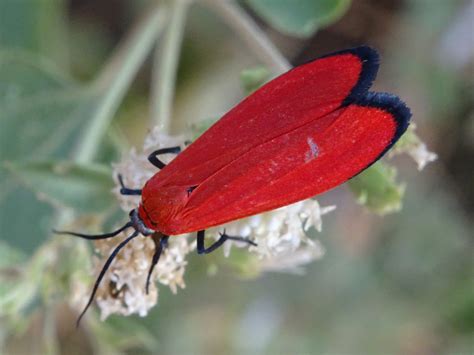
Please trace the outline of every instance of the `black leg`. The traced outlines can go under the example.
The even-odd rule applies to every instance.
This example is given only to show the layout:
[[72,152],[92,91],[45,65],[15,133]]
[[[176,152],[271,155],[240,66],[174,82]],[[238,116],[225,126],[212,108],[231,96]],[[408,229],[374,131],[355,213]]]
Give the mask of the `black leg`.
[[154,269],[154,268],[158,262],[163,250],[167,247],[168,243],[169,236],[164,235],[160,233],[156,233],[152,235],[152,238],[155,244],[155,251],[153,256],[152,259],[147,277],[145,289],[147,295],[149,292],[149,286],[152,273]]
[[123,182],[123,178],[121,174],[119,174],[118,177],[119,182],[121,186],[120,193],[123,195],[141,195],[142,191],[143,190],[137,189],[132,189],[125,187]]
[[222,245],[227,239],[227,235],[221,233],[221,237],[210,246],[206,249],[204,243],[205,236],[205,232],[206,231],[202,230],[197,232],[197,250],[198,254],[207,254],[213,251]]
[[227,240],[232,240],[245,242],[254,246],[258,246],[256,243],[247,238],[234,236],[229,236],[224,232],[220,234],[220,238],[212,244],[207,248],[205,247],[204,242],[205,236],[205,232],[204,230],[198,231],[197,236],[197,250],[198,254],[207,254],[213,251],[219,247]]
[[172,153],[173,154],[178,154],[181,152],[181,148],[178,146],[174,147],[172,147],[159,149],[150,154],[148,157],[149,162],[159,169],[163,169],[166,165],[160,160],[158,158],[159,155]]

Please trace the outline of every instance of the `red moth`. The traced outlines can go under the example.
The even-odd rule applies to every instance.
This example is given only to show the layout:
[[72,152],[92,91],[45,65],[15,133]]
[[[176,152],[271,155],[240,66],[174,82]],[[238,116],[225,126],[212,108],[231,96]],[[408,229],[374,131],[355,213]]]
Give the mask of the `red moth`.
[[269,82],[232,109],[166,166],[158,158],[159,154],[180,153],[179,146],[157,150],[149,156],[149,161],[160,169],[140,190],[125,188],[120,177],[122,195],[142,195],[140,206],[130,212],[130,221],[117,231],[99,235],[88,235],[71,232],[61,232],[89,239],[111,238],[129,227],[134,229],[133,234],[116,247],[105,264],[96,282],[88,303],[79,320],[92,302],[99,284],[113,259],[124,245],[140,234],[152,237],[156,246],[146,285],[147,291],[151,273],[167,243],[169,236],[197,231],[197,250],[199,254],[212,252],[228,239],[239,240],[254,244],[251,240],[222,233],[220,239],[207,248],[203,245],[205,229],[248,216],[264,212],[315,196],[339,185],[358,174],[383,156],[407,129],[411,115],[409,110],[396,95],[368,91],[376,75],[379,63],[378,53],[373,49],[365,46],[330,54],[295,68]]

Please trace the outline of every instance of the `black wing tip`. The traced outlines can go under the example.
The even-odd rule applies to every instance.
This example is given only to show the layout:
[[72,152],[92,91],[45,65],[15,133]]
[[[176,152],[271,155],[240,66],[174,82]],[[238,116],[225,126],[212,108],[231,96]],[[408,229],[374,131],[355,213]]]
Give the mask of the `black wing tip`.
[[362,62],[366,61],[370,61],[374,62],[378,64],[379,60],[379,56],[378,51],[374,48],[370,46],[366,45],[361,45],[355,47],[334,51],[319,57],[319,59],[329,57],[347,54],[352,54],[360,58]]
[[389,93],[381,92],[367,92],[365,96],[356,103],[355,105],[366,107],[371,107],[380,109],[389,113],[393,116],[396,123],[396,131],[391,141],[388,145],[379,155],[379,156],[358,173],[351,177],[351,179],[353,178],[368,168],[375,163],[386,154],[405,132],[409,126],[412,113],[408,106],[397,96]]
[[365,45],[341,50],[327,54],[319,58],[324,58],[348,54],[351,54],[358,57],[362,64],[362,68],[357,82],[349,94],[342,103],[341,106],[347,106],[364,98],[375,79],[379,68],[380,58],[378,51],[372,47]]
[[380,57],[378,51],[371,47],[366,45],[344,50],[337,52],[333,55],[347,54],[352,54],[358,57],[362,64],[362,69],[357,82],[349,94],[342,103],[341,106],[347,106],[360,100],[365,98],[367,92],[376,78],[380,62]]
[[368,92],[365,96],[356,103],[358,106],[373,107],[383,110],[391,114],[394,118],[397,128],[391,142],[380,156],[385,154],[398,140],[405,132],[409,125],[412,114],[410,108],[397,96],[389,93],[381,92]]
[[376,77],[380,62],[380,57],[377,50],[367,45],[362,45],[356,47],[340,50],[326,54],[317,58],[308,61],[298,66],[305,65],[317,60],[327,58],[349,54],[357,56],[362,64],[362,68],[357,82],[348,95],[341,104],[342,108],[353,103],[357,103],[358,100],[363,99],[370,88]]
[[353,54],[360,58],[362,65],[362,70],[359,79],[357,83],[343,102],[341,106],[347,106],[351,104],[355,104],[362,106],[376,107],[392,114],[395,119],[397,126],[397,130],[392,141],[387,150],[401,137],[408,127],[412,115],[410,110],[406,104],[397,96],[389,93],[381,92],[370,92],[368,91],[376,77],[380,62],[380,57],[376,49],[366,45],[346,49],[325,55],[327,57],[344,54]]

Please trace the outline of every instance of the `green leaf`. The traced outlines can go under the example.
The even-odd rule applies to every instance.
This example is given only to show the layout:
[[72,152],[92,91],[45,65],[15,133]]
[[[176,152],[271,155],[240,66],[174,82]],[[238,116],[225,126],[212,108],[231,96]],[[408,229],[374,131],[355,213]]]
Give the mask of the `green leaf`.
[[[100,95],[90,90],[83,89],[63,74],[50,62],[43,58],[21,51],[0,51],[0,207],[0,230],[1,238],[5,239],[13,246],[18,247],[25,251],[33,251],[50,233],[54,209],[43,201],[39,201],[34,193],[20,185],[6,170],[3,163],[7,161],[23,161],[54,159],[65,159],[71,156],[80,138],[80,133],[96,109]],[[29,223],[18,223],[18,211],[21,211],[21,218]]]
[[4,241],[0,240],[0,268],[10,267],[23,261],[25,261],[26,257],[21,251],[11,246],[7,243]]
[[85,165],[66,162],[58,162],[47,161],[43,162],[17,163],[7,163],[8,169],[13,173],[32,190],[42,198],[57,204],[69,207],[82,212],[93,212],[102,211],[107,208],[113,203],[114,199],[111,191],[114,185],[113,183],[111,170],[105,166],[94,164]]
[[331,24],[339,19],[346,11],[350,4],[350,0],[245,0],[248,5],[260,16],[274,28],[286,34],[304,38],[312,35],[320,28]]
[[52,63],[45,59],[27,52],[16,50],[2,50],[0,54],[0,106],[9,106],[22,103],[19,101],[37,94],[42,94],[49,93],[50,90],[61,90],[65,88],[72,88],[76,85],[72,80],[59,71]]
[[85,92],[74,90],[66,90],[65,92],[52,94],[48,97],[44,96],[21,101],[17,106],[5,108],[0,114],[0,122],[2,126],[0,133],[1,150],[0,159],[4,160],[33,159],[39,159],[45,157],[66,157],[73,151],[78,133],[84,125],[95,108],[95,100],[92,96]]
[[[16,182],[6,175],[1,163],[6,160],[20,161],[70,157],[74,154],[75,160],[84,162],[91,161],[98,151],[111,121],[136,72],[155,42],[156,37],[164,22],[165,13],[158,7],[142,20],[113,57],[94,84],[86,88],[65,87],[61,90],[49,90],[48,84],[35,86],[27,95],[17,95],[19,99],[12,95],[0,103],[0,184],[3,188],[0,192],[0,208],[8,212],[0,214],[0,230],[14,245],[38,245],[48,232],[52,214],[52,209],[36,202],[33,194],[28,194],[23,190],[16,188]],[[11,88],[18,84],[17,76],[5,78],[6,93],[11,93]],[[15,223],[21,210],[21,217],[29,223]],[[34,76],[26,75],[27,79],[22,81],[27,84],[34,80]],[[67,196],[67,203],[75,205],[77,201]],[[44,70],[39,69],[38,76],[47,75]]]
[[6,279],[7,280],[1,280],[0,289],[0,316],[7,316],[19,318],[23,318],[23,322],[25,320],[24,313],[26,309],[38,301],[37,294],[38,285],[34,282],[28,282],[29,280],[19,280],[15,279],[14,281]]
[[[131,317],[120,317],[114,316],[109,318],[106,322],[100,322],[96,320],[90,321],[90,325],[93,332],[97,337],[98,344],[100,349],[99,353],[117,353],[118,349],[128,353],[143,353],[143,350],[153,353],[160,347],[160,343],[155,334],[138,319]],[[129,329],[133,329],[133,332],[128,332]],[[122,334],[118,338],[117,334]],[[132,349],[137,351],[130,351]]]
[[67,42],[65,21],[67,8],[64,0],[50,0],[46,1],[30,0],[5,0],[0,2],[0,47],[4,48],[21,49],[30,51],[36,53],[41,53],[59,62],[66,64],[68,52],[65,47]]
[[379,161],[357,176],[349,181],[349,186],[351,190],[356,196],[358,203],[364,205],[372,211],[378,214],[383,215],[400,210],[405,189],[404,184],[399,184],[395,181],[396,175],[396,169],[384,163]]
[[[54,211],[49,205],[37,200],[33,193],[21,187],[5,170],[3,162],[7,160],[16,161],[38,159],[46,159],[51,157],[66,158],[71,154],[77,140],[77,133],[89,118],[97,99],[92,93],[87,93],[79,88],[55,67],[52,63],[41,57],[17,50],[12,51],[2,50],[0,54],[0,208],[0,230],[1,238],[8,241],[11,245],[31,252],[50,232],[50,221]],[[21,213],[21,219],[29,223],[17,223],[19,210]]]
[[271,72],[266,67],[262,66],[256,66],[258,67],[243,70],[240,75],[241,84],[244,91],[246,95],[249,95],[260,87],[270,78]]
[[[79,133],[96,106],[96,98],[82,91],[65,88],[63,92],[53,91],[29,95],[23,99],[5,107],[0,106],[0,183],[2,187],[0,191],[0,227],[2,238],[6,239],[13,245],[29,251],[33,250],[50,232],[50,224],[54,211],[52,207],[37,199],[33,193],[19,186],[18,182],[6,173],[2,163],[7,160],[18,161],[25,160],[59,158],[67,158],[72,152],[79,137]],[[22,211],[20,217],[29,223],[11,223],[18,220],[18,211]]]

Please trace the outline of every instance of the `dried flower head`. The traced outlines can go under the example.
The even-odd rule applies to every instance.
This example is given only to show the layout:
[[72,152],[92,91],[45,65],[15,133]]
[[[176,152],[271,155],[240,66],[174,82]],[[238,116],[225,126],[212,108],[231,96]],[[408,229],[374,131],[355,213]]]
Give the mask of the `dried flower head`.
[[[301,266],[321,257],[325,251],[319,243],[307,237],[306,232],[311,226],[321,232],[321,216],[333,210],[335,206],[321,207],[316,200],[306,200],[279,209],[226,224],[209,230],[207,235],[215,238],[219,237],[219,231],[225,230],[228,235],[248,237],[256,242],[259,246],[250,246],[246,243],[229,241],[224,244],[224,253],[228,256],[232,246],[249,248],[250,253],[255,256],[257,272],[266,271],[284,271],[301,272]],[[153,241],[148,237],[136,238],[125,246],[113,262],[97,293],[97,303],[101,310],[102,319],[113,313],[128,315],[135,313],[143,316],[158,302],[158,292],[157,283],[168,286],[175,294],[179,288],[185,288],[184,277],[187,254],[195,248],[194,238],[188,235],[170,237],[168,246],[164,251],[152,275],[149,295],[145,291],[146,277],[155,248]],[[149,162],[146,157],[156,149],[174,146],[184,147],[185,137],[174,137],[163,134],[156,127],[145,140],[143,153],[139,153],[134,149],[119,163],[114,165],[115,175],[121,174],[126,185],[132,188],[139,188],[158,171]],[[103,260],[107,259],[112,249],[127,236],[123,232],[120,237],[96,242],[97,250]],[[119,193],[120,187],[117,180],[117,186],[114,190],[122,208],[128,212],[139,204],[139,197],[124,196]],[[95,272],[100,272],[104,261],[95,260]],[[168,156],[166,163],[173,159],[172,155]]]
[[[275,259],[294,252],[303,246],[310,248],[319,248],[320,250],[315,254],[322,255],[322,251],[317,243],[307,237],[306,232],[310,227],[314,227],[316,230],[321,231],[321,216],[335,209],[335,205],[321,208],[316,200],[310,199],[271,211],[229,223],[220,227],[226,229],[227,234],[232,235],[237,235],[252,238],[257,244],[257,246],[250,246],[249,250],[255,254],[261,259]],[[228,257],[232,245],[241,246],[247,246],[245,243],[230,241],[224,245],[224,252]],[[211,233],[216,231],[214,228]]]
[[[249,251],[257,257],[258,261],[255,265],[257,272],[276,271],[299,273],[303,272],[302,266],[322,257],[324,253],[324,249],[318,241],[309,238],[305,232],[313,226],[320,233],[322,226],[321,216],[335,209],[335,206],[320,207],[319,203],[315,200],[309,199],[288,206],[233,222],[223,226],[229,235],[238,235],[252,238],[258,246],[250,246]],[[229,257],[231,246],[248,247],[244,242],[227,241],[223,246],[225,255]]]
[[[136,313],[141,316],[145,316],[150,308],[157,302],[158,294],[158,290],[153,282],[150,286],[149,295],[145,294],[144,289],[147,271],[153,252],[153,241],[147,238],[136,238],[130,243],[119,253],[105,276],[96,296],[96,301],[101,311],[101,319],[105,319],[111,314],[117,314],[128,315]],[[121,233],[120,238],[108,239],[95,242],[96,250],[102,256],[107,257],[117,244],[126,238],[125,233]],[[99,272],[103,265],[103,261],[98,259],[94,260],[95,271]]]
[[[185,288],[183,279],[186,263],[185,257],[192,249],[186,239],[176,238],[171,239],[167,248],[163,253],[160,260],[160,267],[153,272],[148,295],[145,291],[146,278],[154,250],[154,243],[150,238],[144,237],[135,239],[124,248],[117,256],[105,277],[96,297],[97,303],[101,311],[101,318],[105,319],[111,314],[131,315],[135,313],[143,316],[147,315],[149,309],[157,303],[158,297],[158,290],[156,282],[169,286],[173,293],[177,292],[178,287]],[[122,240],[127,236],[123,232],[119,240],[115,239],[100,240],[95,243],[97,250],[102,256],[107,257],[110,251]],[[103,260],[96,260],[95,267],[97,273],[103,266]]]

